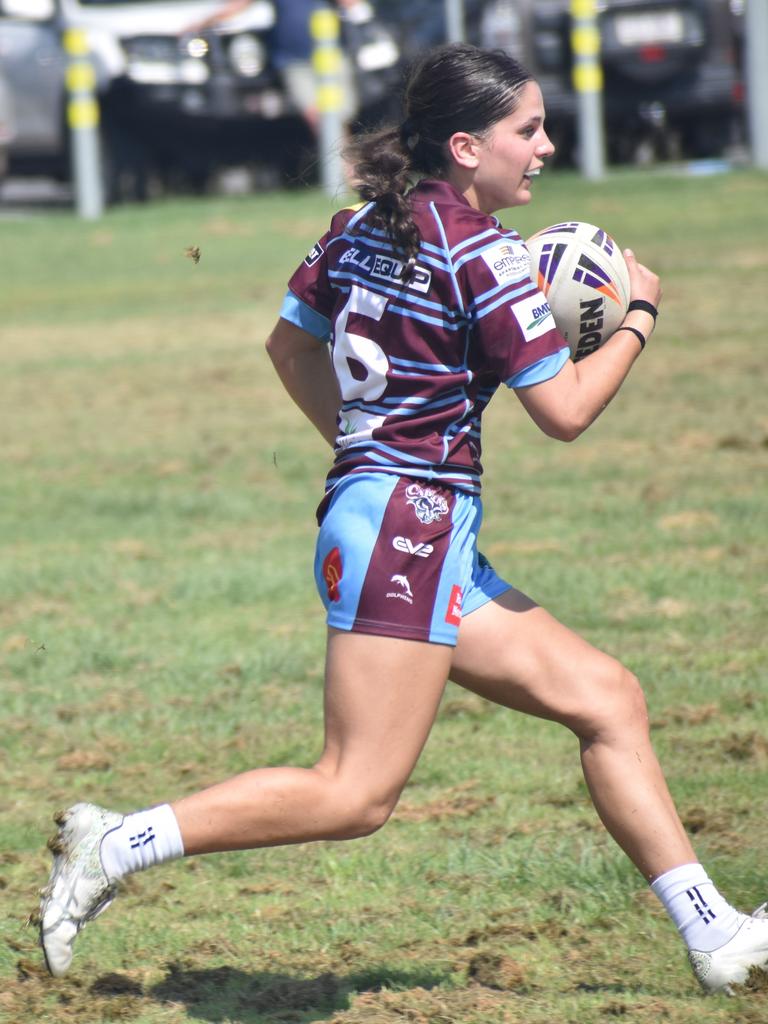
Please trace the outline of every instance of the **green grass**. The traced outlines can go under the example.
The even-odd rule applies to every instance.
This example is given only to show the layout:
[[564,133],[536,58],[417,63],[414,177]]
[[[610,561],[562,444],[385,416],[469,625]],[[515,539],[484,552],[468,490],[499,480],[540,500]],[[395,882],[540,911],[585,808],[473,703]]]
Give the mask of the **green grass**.
[[[311,577],[314,521],[328,454],[281,392],[262,348],[292,269],[326,226],[333,204],[311,192],[169,203],[113,210],[96,226],[60,213],[0,224],[3,257],[0,622],[3,727],[0,844],[0,1019],[15,1023],[125,1020],[137,1024],[308,1022],[598,1024],[617,1016],[635,1022],[762,1023],[768,1014],[765,990],[730,1001],[699,996],[673,927],[596,819],[580,777],[575,741],[552,724],[515,717],[451,686],[427,748],[391,824],[368,840],[199,858],[130,878],[116,908],[81,936],[72,973],[61,982],[46,978],[27,918],[49,867],[44,845],[54,808],[85,797],[125,810],[175,797],[253,765],[312,762],[320,748],[324,624]],[[598,186],[558,173],[542,180],[533,205],[504,219],[527,235],[547,223],[574,218],[597,222],[661,273],[666,293],[657,333],[613,406],[576,445],[561,446],[540,435],[512,396],[500,392],[486,417],[484,548],[499,571],[643,677],[656,743],[682,814],[706,865],[729,897],[746,909],[766,898],[764,797],[768,773],[765,612],[768,601],[765,499],[768,423],[763,391],[766,253],[762,221],[768,179],[753,172],[706,179],[622,171]],[[189,244],[202,249],[198,266],[183,255]]]

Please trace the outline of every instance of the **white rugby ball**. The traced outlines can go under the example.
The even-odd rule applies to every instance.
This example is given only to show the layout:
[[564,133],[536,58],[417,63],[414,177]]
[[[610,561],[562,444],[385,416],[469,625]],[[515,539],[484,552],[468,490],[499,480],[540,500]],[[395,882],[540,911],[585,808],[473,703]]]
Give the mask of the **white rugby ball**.
[[536,232],[526,243],[531,256],[531,277],[548,300],[557,327],[568,342],[573,360],[577,361],[599,348],[624,320],[630,298],[630,284],[626,263],[619,247],[607,232],[589,223],[573,221],[554,225]]

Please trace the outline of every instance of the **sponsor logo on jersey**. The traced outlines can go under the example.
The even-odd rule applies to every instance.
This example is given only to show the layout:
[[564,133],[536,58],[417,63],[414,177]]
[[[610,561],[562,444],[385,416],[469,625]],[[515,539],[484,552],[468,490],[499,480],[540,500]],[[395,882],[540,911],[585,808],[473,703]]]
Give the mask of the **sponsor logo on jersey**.
[[426,525],[439,520],[448,514],[448,504],[445,498],[431,487],[425,487],[416,483],[408,485],[405,492],[407,504],[412,505],[419,521]]
[[459,626],[461,621],[462,603],[462,588],[457,585],[453,585],[450,594],[445,620],[449,624]]
[[550,305],[540,292],[513,304],[510,308],[520,327],[523,335],[524,341],[528,342],[544,334],[555,327]]
[[339,589],[339,584],[343,575],[343,569],[340,551],[338,547],[334,547],[327,554],[322,564],[322,573],[326,586],[329,600],[336,602],[340,601],[341,597]]
[[400,589],[396,591],[389,591],[386,595],[386,599],[397,599],[402,600],[411,605],[413,604],[413,593],[409,582],[407,576],[400,574],[396,574],[391,577],[390,582],[396,584]]
[[324,251],[319,242],[314,245],[305,258],[304,264],[309,267],[313,266],[321,257]]
[[397,550],[415,556],[425,558],[429,557],[434,551],[433,545],[426,543],[419,542],[413,543],[409,538],[402,536],[396,536],[392,542],[392,546]]
[[[402,279],[405,268],[405,264],[389,255],[375,254],[370,276],[404,285]],[[431,272],[423,267],[416,265],[405,285],[409,289],[424,293],[428,293],[431,283]]]
[[512,280],[528,277],[530,273],[530,255],[524,245],[504,242],[482,252],[481,256],[499,284]]

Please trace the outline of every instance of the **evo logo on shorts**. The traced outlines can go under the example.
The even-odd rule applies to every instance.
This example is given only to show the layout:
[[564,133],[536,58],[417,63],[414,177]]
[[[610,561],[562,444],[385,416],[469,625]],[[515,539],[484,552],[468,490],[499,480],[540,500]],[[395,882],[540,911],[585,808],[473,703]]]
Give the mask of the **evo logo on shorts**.
[[392,542],[392,546],[398,551],[423,558],[427,558],[433,553],[434,548],[432,544],[420,542],[413,543],[409,538],[402,536],[396,536]]
[[462,588],[457,585],[453,585],[450,595],[445,620],[449,624],[459,626],[461,621],[462,605]]
[[550,305],[541,293],[537,293],[525,299],[515,303],[510,308],[521,329],[525,343],[542,335],[555,328],[555,324]]
[[337,602],[341,600],[341,596],[339,590],[339,584],[343,575],[343,569],[340,551],[338,547],[334,547],[326,556],[322,564],[322,574],[326,585],[328,597],[330,601]]

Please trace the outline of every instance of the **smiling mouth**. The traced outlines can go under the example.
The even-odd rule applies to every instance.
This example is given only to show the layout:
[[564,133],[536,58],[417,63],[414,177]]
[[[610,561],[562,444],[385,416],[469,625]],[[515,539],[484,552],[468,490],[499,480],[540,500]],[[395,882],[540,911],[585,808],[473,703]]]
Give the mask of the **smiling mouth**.
[[541,167],[536,169],[525,172],[524,177],[529,178],[535,177],[539,176],[541,172]]

